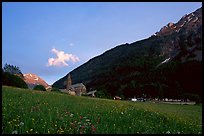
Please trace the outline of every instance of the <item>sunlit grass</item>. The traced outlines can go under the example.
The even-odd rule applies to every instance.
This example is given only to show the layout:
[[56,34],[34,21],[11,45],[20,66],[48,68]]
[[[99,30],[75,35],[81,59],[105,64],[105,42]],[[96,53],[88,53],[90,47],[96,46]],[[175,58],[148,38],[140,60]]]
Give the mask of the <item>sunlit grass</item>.
[[62,133],[71,134],[84,134],[82,133],[91,134],[105,134],[103,133],[114,134],[120,133],[127,134],[166,134],[178,134],[195,134],[202,133],[202,105],[175,105],[159,103],[141,102],[137,102],[119,101],[79,96],[71,96],[66,94],[51,92],[34,91],[3,86],[2,89],[2,133],[27,133],[32,134],[38,133],[42,134],[46,133],[58,134]]

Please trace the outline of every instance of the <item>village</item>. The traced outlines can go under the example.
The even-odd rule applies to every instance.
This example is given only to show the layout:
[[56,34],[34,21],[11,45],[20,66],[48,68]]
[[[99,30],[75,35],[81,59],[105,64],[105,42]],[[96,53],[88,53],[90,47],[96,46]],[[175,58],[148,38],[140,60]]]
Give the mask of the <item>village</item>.
[[[86,86],[82,83],[77,83],[72,85],[72,82],[70,74],[69,74],[67,79],[64,83],[64,85],[67,87],[64,89],[59,89],[60,91],[64,93],[68,93],[69,95],[80,96],[84,96],[95,97],[95,92],[96,94],[97,90],[95,90],[87,92]],[[192,105],[197,104],[193,101],[188,100],[190,99],[183,100],[185,99],[177,99],[165,98],[161,99],[157,98],[146,98],[145,96],[147,95],[143,94],[144,97],[138,97],[129,98],[125,101],[136,102],[146,102],[146,101],[154,103],[160,103],[177,104],[188,105]],[[118,96],[114,96],[113,99],[114,100],[122,100],[122,98]]]

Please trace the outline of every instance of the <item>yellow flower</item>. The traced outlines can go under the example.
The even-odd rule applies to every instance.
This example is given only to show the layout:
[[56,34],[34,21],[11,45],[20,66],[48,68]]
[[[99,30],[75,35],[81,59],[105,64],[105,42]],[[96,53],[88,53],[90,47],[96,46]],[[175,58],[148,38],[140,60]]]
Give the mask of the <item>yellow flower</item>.
[[30,129],[30,131],[33,131],[33,129]]

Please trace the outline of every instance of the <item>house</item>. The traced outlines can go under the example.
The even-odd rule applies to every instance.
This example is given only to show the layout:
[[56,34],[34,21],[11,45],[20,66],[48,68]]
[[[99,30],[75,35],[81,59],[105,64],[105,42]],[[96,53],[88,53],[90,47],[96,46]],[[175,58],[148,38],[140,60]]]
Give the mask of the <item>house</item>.
[[72,85],[72,82],[70,74],[69,74],[66,83],[65,81],[66,89],[70,95],[74,95],[81,96],[82,94],[86,94],[86,87],[83,83],[79,83]]
[[95,97],[95,92],[98,92],[95,90],[93,91],[91,91],[86,94],[86,95],[90,96]]
[[117,100],[121,100],[121,97],[117,96],[116,96],[112,99]]
[[137,99],[135,98],[131,98],[131,101],[137,101]]
[[78,84],[71,85],[68,90],[71,92],[69,93],[74,92],[76,92],[74,93],[78,96],[81,96],[81,94],[86,94],[86,88],[84,84],[82,83],[76,83]]
[[46,87],[46,91],[51,91],[52,89],[52,85],[51,87],[50,85]]

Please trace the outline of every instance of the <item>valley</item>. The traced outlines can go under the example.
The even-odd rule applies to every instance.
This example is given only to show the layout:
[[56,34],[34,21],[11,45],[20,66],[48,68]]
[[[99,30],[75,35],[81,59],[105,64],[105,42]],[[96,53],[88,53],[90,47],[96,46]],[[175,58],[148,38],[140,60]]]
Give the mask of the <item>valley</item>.
[[52,3],[40,2],[35,4],[27,2],[2,2],[2,33],[3,37],[2,48],[2,98],[2,134],[202,134],[202,106],[203,102],[202,61],[202,2],[143,3],[119,2],[115,3],[111,2],[66,2]]

